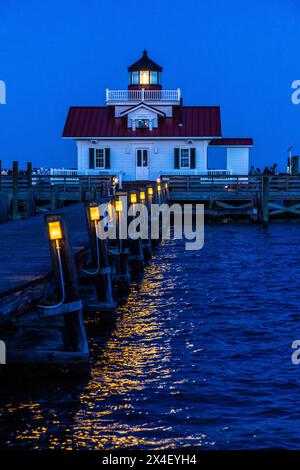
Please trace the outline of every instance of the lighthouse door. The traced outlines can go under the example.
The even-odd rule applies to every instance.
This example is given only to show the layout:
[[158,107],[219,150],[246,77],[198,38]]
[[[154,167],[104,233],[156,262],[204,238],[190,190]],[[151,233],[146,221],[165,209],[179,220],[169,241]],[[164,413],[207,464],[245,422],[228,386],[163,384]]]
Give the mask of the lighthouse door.
[[149,149],[137,149],[136,152],[136,180],[148,180],[149,178]]

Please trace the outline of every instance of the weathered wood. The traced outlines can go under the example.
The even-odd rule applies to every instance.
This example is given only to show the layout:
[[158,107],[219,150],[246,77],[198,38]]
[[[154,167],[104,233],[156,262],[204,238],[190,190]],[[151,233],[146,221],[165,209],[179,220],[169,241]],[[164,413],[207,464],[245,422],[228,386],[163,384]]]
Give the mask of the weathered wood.
[[[80,300],[77,278],[76,266],[71,246],[69,240],[67,221],[64,214],[59,213],[44,217],[47,231],[50,222],[59,222],[62,233],[62,238],[57,241],[49,239],[49,244],[52,262],[55,276],[59,299],[63,298],[64,303],[72,303]],[[83,321],[82,309],[75,312],[64,314],[65,326],[65,330],[66,348],[73,351],[88,352],[87,338]],[[64,286],[64,297],[61,283],[60,258],[62,263],[62,271]]]
[[26,174],[27,178],[27,188],[31,188],[32,186],[32,164],[33,163],[29,162],[27,164],[27,170]]
[[261,208],[262,216],[262,222],[263,226],[264,226],[268,225],[269,219],[269,201],[270,181],[270,177],[268,176],[263,176],[262,185],[262,204]]
[[13,165],[13,183],[12,188],[13,192],[12,207],[12,219],[15,220],[18,218],[18,172],[19,174],[18,166],[18,162],[14,160]]
[[[97,228],[98,220],[92,220],[91,213],[91,208],[97,208],[98,204],[94,202],[95,203],[86,203],[86,218],[88,231],[89,235],[91,255],[91,262],[88,270],[85,270],[86,275],[92,277],[95,285],[97,296],[96,304],[97,304],[96,310],[101,310],[100,303],[103,303],[103,308],[107,310],[109,305],[112,310],[116,307],[116,303],[114,302],[113,295],[111,272],[110,264],[109,266],[107,240],[100,239],[97,235]],[[92,308],[92,303],[89,301],[88,307]]]

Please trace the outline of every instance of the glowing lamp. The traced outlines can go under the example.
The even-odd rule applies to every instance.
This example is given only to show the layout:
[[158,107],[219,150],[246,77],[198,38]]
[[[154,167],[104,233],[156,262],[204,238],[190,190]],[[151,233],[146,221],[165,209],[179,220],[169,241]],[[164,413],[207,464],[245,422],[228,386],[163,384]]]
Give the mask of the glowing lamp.
[[150,187],[148,189],[148,194],[149,196],[153,196],[153,189],[154,188]]
[[159,183],[157,186],[157,189],[160,193],[161,189],[161,185]]
[[134,193],[133,192],[130,196],[130,201],[132,204],[137,203],[137,195]]
[[166,190],[167,188],[168,190],[168,183],[166,182],[164,186]]
[[98,221],[100,220],[100,216],[99,207],[97,206],[93,207],[90,207],[90,217],[92,221]]
[[121,200],[116,200],[115,203],[115,208],[117,212],[122,212],[123,208],[123,205]]
[[113,214],[113,207],[111,203],[108,203],[107,209],[109,210],[107,211],[110,218],[112,218]]
[[140,84],[149,85],[149,71],[147,70],[143,70],[145,71],[140,71]]
[[162,182],[161,181],[160,177],[159,179],[158,177],[156,181],[158,182],[156,183],[158,183]]
[[56,222],[50,222],[48,223],[49,233],[50,240],[60,240],[63,238],[62,235],[61,225],[59,221],[54,221]]
[[140,193],[140,198],[142,201],[145,200],[145,193],[146,192],[142,191]]

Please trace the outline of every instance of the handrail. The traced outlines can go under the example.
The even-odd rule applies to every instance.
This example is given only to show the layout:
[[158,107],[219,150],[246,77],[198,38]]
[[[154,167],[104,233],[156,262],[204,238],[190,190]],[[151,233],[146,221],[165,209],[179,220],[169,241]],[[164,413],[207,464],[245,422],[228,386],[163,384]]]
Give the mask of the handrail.
[[173,101],[180,102],[181,93],[180,89],[172,90],[148,90],[144,89],[136,90],[112,90],[106,89],[106,102],[131,101]]
[[[245,175],[171,175],[161,175],[161,179],[164,181],[168,181],[171,191],[176,192],[180,191],[191,192],[221,192],[252,193],[261,191],[262,187],[262,182],[264,175],[253,176]],[[300,175],[277,175],[273,176],[269,176],[270,180],[270,193],[281,195],[279,193],[286,192],[300,194]]]

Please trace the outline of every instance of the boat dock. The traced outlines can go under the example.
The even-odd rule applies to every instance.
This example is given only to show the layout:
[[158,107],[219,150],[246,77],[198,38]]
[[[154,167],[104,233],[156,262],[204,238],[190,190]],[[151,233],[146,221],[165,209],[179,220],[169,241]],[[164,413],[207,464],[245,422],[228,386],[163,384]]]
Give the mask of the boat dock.
[[104,202],[111,205],[119,218],[124,198],[130,203],[140,202],[148,206],[154,202],[166,202],[167,192],[159,195],[154,184],[141,191],[116,192],[91,201],[71,205],[26,219],[0,224],[1,249],[0,262],[1,285],[0,290],[0,340],[6,344],[6,364],[30,364],[73,365],[88,368],[89,360],[89,347],[84,321],[85,315],[91,315],[101,322],[112,321],[118,301],[129,293],[131,280],[140,277],[143,273],[145,262],[150,259],[158,241],[142,240],[103,240],[97,237],[97,224],[100,219],[99,204]]
[[205,204],[205,214],[211,218],[226,217],[248,217],[253,221],[266,225],[272,218],[289,216],[300,217],[300,175],[285,175],[269,176],[264,175],[252,177],[243,175],[239,176],[223,175],[189,175],[185,176],[163,175],[161,179],[169,183],[171,201],[186,203],[190,202],[201,203]]

